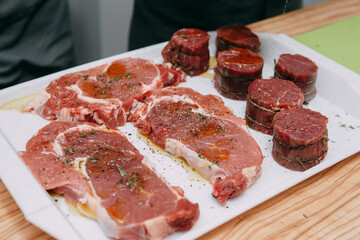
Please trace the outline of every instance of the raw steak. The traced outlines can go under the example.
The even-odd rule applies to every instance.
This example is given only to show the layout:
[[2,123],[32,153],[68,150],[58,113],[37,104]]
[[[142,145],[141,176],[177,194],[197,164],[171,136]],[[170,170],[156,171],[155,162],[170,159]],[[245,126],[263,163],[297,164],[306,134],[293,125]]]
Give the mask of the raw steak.
[[90,217],[97,219],[108,237],[118,239],[161,239],[177,230],[188,230],[195,224],[199,215],[198,205],[190,202],[184,197],[181,188],[171,187],[152,170],[147,161],[120,131],[91,123],[82,123],[53,121],[42,129],[28,141],[25,152],[21,152],[20,155],[33,174],[46,190],[51,190],[56,193],[61,194],[81,212]]
[[229,50],[219,52],[217,60],[217,65],[214,71],[215,87],[219,92],[222,95],[229,98],[242,100],[246,100],[249,85],[256,79],[262,77],[262,72],[264,60],[257,54],[247,49],[234,48]]
[[184,158],[189,165],[208,179],[213,186],[213,195],[220,203],[225,204],[227,199],[234,197],[238,195],[253,184],[260,175],[263,156],[257,143],[250,135],[243,119],[238,118],[226,107],[221,99],[213,95],[203,95],[189,88],[173,87],[168,87],[163,89],[155,91],[145,99],[144,103],[140,103],[131,118],[141,133],[147,136],[157,145],[176,156]]
[[242,48],[251,50],[255,52],[259,52],[260,45],[260,41],[257,35],[253,33],[250,29],[245,26],[238,24],[230,25],[220,27],[216,30],[217,34],[216,43],[217,53],[221,51],[228,50],[232,48]]
[[273,120],[273,147],[272,154],[275,160],[281,165],[291,170],[304,171],[320,163],[320,162],[325,156],[328,150],[328,137],[327,124],[328,118],[319,113],[305,108],[296,108],[283,110],[279,113],[276,114]]
[[202,55],[209,52],[208,46],[209,38],[210,40],[210,35],[206,32],[199,29],[189,28],[184,28],[186,29],[181,29],[174,33],[170,41],[168,42],[171,44],[172,48],[177,49],[183,53],[193,55]]
[[49,86],[24,106],[24,111],[35,112],[44,118],[49,120],[82,121],[94,122],[112,127],[120,126],[125,124],[128,114],[135,100],[141,101],[145,95],[156,89],[171,85],[176,85],[180,82],[185,81],[186,77],[185,73],[179,69],[173,69],[170,64],[153,64],[152,61],[138,58],[126,58],[114,61],[108,64],[92,68],[88,70],[73,73],[65,75],[51,82]]
[[292,81],[303,91],[304,95],[304,100],[307,101],[311,100],[316,94],[316,89],[315,84],[317,76],[318,67],[314,62],[307,58],[301,55],[297,54],[281,54],[275,66],[275,77]]
[[209,64],[209,49],[208,45],[210,37],[208,33],[198,29],[187,28],[185,29],[181,29],[174,33],[168,44],[163,48],[162,55],[165,62],[169,62],[175,66],[180,68],[185,71],[188,75],[193,76],[198,75],[208,70]]
[[276,113],[283,109],[288,109],[302,107],[304,96],[302,92],[293,82],[281,79],[257,79],[251,83],[248,90],[248,94],[246,106],[246,113],[245,118],[248,125],[252,128],[263,133],[271,135],[273,134],[273,125],[272,120]]

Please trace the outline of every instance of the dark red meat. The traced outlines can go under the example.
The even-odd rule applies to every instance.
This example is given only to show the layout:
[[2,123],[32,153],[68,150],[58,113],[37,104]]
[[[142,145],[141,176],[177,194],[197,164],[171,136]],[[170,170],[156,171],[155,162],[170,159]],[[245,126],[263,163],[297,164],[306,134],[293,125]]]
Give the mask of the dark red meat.
[[281,165],[292,170],[304,171],[320,163],[320,162],[326,155],[328,148],[327,144],[328,140],[327,135],[327,123],[328,119],[320,113],[304,108],[297,108],[284,110],[274,116],[273,123],[273,155],[274,159]]
[[281,79],[257,79],[251,83],[249,87],[246,108],[246,114],[245,116],[247,124],[252,128],[263,133],[271,135],[273,134],[273,125],[272,120],[276,113],[283,109],[288,109],[301,107],[304,99],[304,96],[302,92],[293,82]]
[[134,123],[142,134],[146,135],[157,145],[176,156],[184,158],[189,165],[209,180],[213,185],[213,195],[223,205],[227,199],[237,196],[251,185],[260,175],[261,165],[263,157],[260,148],[246,129],[244,120],[236,117],[224,104],[220,98],[213,95],[202,95],[189,88],[169,87],[154,92],[146,98],[145,102],[140,104],[132,117]]
[[113,127],[124,125],[134,102],[135,101],[141,101],[145,95],[156,89],[171,85],[177,85],[178,83],[186,80],[186,76],[184,72],[179,69],[173,69],[170,64],[153,64],[152,61],[138,58],[126,58],[114,61],[108,64],[83,71],[65,75],[51,82],[45,90],[33,98],[24,108],[25,111],[35,112],[44,118],[49,120],[84,121],[94,122]]
[[223,96],[235,99],[245,100],[247,95],[249,85],[254,79],[262,77],[263,59],[257,54],[247,49],[234,48],[226,51],[219,52],[217,60],[217,65],[215,71],[215,87]]
[[208,48],[208,44],[210,37],[210,36],[207,32],[197,29],[189,28],[185,28],[187,29],[181,29],[176,32],[175,32],[170,41],[169,41],[172,48],[173,49],[178,49],[180,52],[191,55],[203,55],[207,53],[208,53],[209,49]]
[[170,44],[167,44],[162,53],[163,56],[165,61],[168,62],[172,63],[175,67],[179,67],[188,75],[193,76],[198,75],[205,71],[207,71],[209,62],[209,52],[207,52],[202,55],[191,55],[183,53],[175,49],[171,49]]
[[216,88],[218,92],[219,92],[224,96],[228,98],[235,99],[245,100],[247,96],[247,91],[244,91],[244,89],[248,89],[249,85],[251,84],[253,80],[251,79],[244,79],[241,77],[231,76],[227,76],[227,77],[222,75],[216,67],[214,70],[215,89]]
[[237,24],[233,25],[223,26],[216,30],[217,34],[216,42],[217,52],[227,50],[233,48],[243,48],[251,50],[255,52],[259,52],[260,45],[260,41],[257,35],[253,33],[250,29],[242,25]]
[[297,54],[291,55],[293,54],[281,54],[275,66],[275,77],[292,81],[304,92],[305,101],[311,100],[316,94],[316,89],[315,85],[317,74],[318,67],[314,62],[307,58],[301,55]]
[[171,187],[146,165],[146,160],[118,129],[112,129],[91,123],[62,122],[54,121],[43,128],[33,137],[28,141],[25,152],[20,153],[23,160],[37,179],[45,189],[60,194],[64,194],[65,198],[83,213],[97,219],[108,237],[118,239],[161,239],[177,230],[188,230],[195,224],[199,215],[199,209],[197,204],[193,204],[183,197],[176,189]]
[[193,76],[198,75],[208,70],[209,64],[209,51],[208,44],[210,37],[208,33],[198,29],[187,28],[176,31],[169,42],[164,48],[162,52],[163,57],[165,62],[169,62],[175,66],[180,68],[185,71],[188,75]]

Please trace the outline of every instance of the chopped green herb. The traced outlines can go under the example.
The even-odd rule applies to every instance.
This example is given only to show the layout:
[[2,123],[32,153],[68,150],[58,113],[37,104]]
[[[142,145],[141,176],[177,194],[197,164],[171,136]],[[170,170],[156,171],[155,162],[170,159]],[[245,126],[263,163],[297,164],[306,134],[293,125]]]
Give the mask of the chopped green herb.
[[89,76],[90,75],[87,75],[83,76],[83,79],[86,80]]
[[217,125],[217,130],[220,131],[222,130],[221,126]]
[[90,131],[91,136],[92,135],[95,135],[95,132],[94,131]]
[[181,32],[180,37],[184,38],[188,38],[187,37],[183,32],[182,34]]
[[211,169],[211,167],[212,166],[208,165],[208,168]]
[[76,152],[77,150],[77,146],[73,146],[72,149],[72,151]]
[[125,73],[125,75],[127,78],[131,78],[132,76],[130,72],[126,72],[128,73]]
[[85,138],[87,136],[83,133],[81,133],[80,136],[81,138]]
[[105,151],[109,150],[104,146],[102,149]]
[[133,84],[127,87],[131,89],[134,88],[135,88],[137,84]]
[[303,105],[307,106],[309,103],[310,102],[305,101],[304,100]]
[[214,163],[212,164],[217,164],[219,162],[216,160],[212,162]]
[[120,202],[120,198],[117,198],[116,201],[119,202]]
[[204,114],[198,113],[199,117],[198,115],[198,120],[205,119],[207,118],[203,115]]
[[88,157],[87,160],[93,162],[99,161],[98,160],[98,158],[96,157]]
[[339,126],[346,128],[355,129],[356,128],[360,128],[360,126],[355,126],[355,127],[351,125],[342,124]]
[[306,218],[307,218],[309,217],[305,214],[302,215]]
[[126,176],[127,175],[123,168],[121,166],[117,165],[117,167],[122,177]]
[[71,148],[66,148],[65,151],[66,155],[67,154],[73,153],[72,152]]
[[106,94],[107,92],[103,90],[99,92],[102,94]]
[[65,160],[62,161],[67,164],[71,162],[71,160],[69,159]]
[[198,157],[201,158],[206,158],[200,154],[198,154]]

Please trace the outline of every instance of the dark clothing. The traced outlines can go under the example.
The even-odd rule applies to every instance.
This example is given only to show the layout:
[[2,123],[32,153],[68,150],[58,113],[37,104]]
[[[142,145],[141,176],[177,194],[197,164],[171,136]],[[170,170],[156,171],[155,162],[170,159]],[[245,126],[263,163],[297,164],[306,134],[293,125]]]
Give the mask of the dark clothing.
[[75,58],[70,23],[68,7],[66,0],[0,0],[0,89],[64,69],[75,65]]
[[297,9],[302,6],[301,0],[285,0],[182,0],[178,1],[160,0],[135,0],[134,5],[134,9],[131,23],[129,43],[129,50],[138,48],[169,40],[174,32],[182,28],[198,28],[205,31],[209,31],[216,30],[219,26],[234,24],[241,24],[245,25],[283,13]]

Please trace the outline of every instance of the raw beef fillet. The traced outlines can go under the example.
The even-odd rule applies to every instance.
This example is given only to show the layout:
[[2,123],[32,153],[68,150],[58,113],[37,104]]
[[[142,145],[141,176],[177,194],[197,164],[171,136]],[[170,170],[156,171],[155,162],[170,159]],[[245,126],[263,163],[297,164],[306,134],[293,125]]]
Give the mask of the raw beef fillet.
[[27,103],[24,107],[24,111],[34,112],[46,119],[50,120],[77,121],[82,122],[86,121],[90,122],[94,122],[112,127],[121,126],[125,124],[128,115],[135,101],[142,101],[145,95],[156,89],[171,85],[177,85],[178,83],[186,80],[186,75],[181,69],[173,69],[170,64],[154,64],[152,61],[138,58],[124,58],[112,62],[108,64],[92,68],[88,70],[67,74],[51,82],[48,87]]
[[297,54],[292,55],[290,54],[281,54],[278,60],[275,65],[275,77],[292,81],[303,91],[304,95],[304,101],[308,101],[312,99],[316,94],[316,88],[315,84],[317,76],[318,67],[314,62],[307,58],[301,55]]
[[248,90],[245,119],[249,127],[260,132],[271,135],[273,134],[273,127],[272,120],[276,113],[283,109],[288,109],[302,107],[304,96],[302,92],[293,82],[281,79],[257,79],[251,83]]
[[273,120],[273,147],[272,154],[275,160],[281,165],[289,169],[299,171],[304,171],[320,163],[320,162],[325,156],[328,150],[328,137],[327,124],[328,118],[319,113],[305,108],[296,108],[292,109],[282,110],[281,112],[276,114]]
[[189,76],[195,76],[207,71],[209,64],[209,49],[208,45],[210,37],[208,33],[198,29],[187,28],[176,31],[169,42],[164,48],[162,52],[163,57],[165,62],[169,62],[175,66],[180,68],[186,72]]
[[35,177],[42,185],[46,189],[65,196],[66,200],[71,203],[82,213],[97,220],[100,224],[104,232],[109,238],[118,239],[161,239],[178,230],[189,230],[197,221],[199,214],[198,205],[190,202],[184,197],[181,189],[177,187],[171,187],[151,169],[147,161],[119,130],[105,127],[92,123],[83,123],[54,121],[41,129],[26,145],[26,151],[20,153],[20,155]]
[[259,55],[247,49],[234,48],[229,50],[219,52],[217,60],[217,65],[214,71],[215,87],[220,94],[228,98],[242,100],[246,100],[249,86],[251,82],[258,78],[262,78],[263,60]]
[[257,35],[253,33],[250,29],[245,26],[237,24],[229,25],[220,27],[216,31],[217,35],[216,42],[217,54],[221,51],[228,50],[232,48],[242,48],[251,50],[255,52],[259,52],[261,43]]
[[132,118],[134,125],[138,127],[140,132],[150,138],[152,142],[174,155],[182,158],[194,169],[208,179],[213,186],[213,195],[221,204],[225,204],[227,199],[233,198],[252,185],[260,175],[263,156],[259,147],[255,140],[250,136],[244,120],[237,117],[227,108],[219,97],[212,95],[203,95],[189,88],[173,87],[168,87],[161,90],[155,91],[146,98],[144,102],[139,104]]

